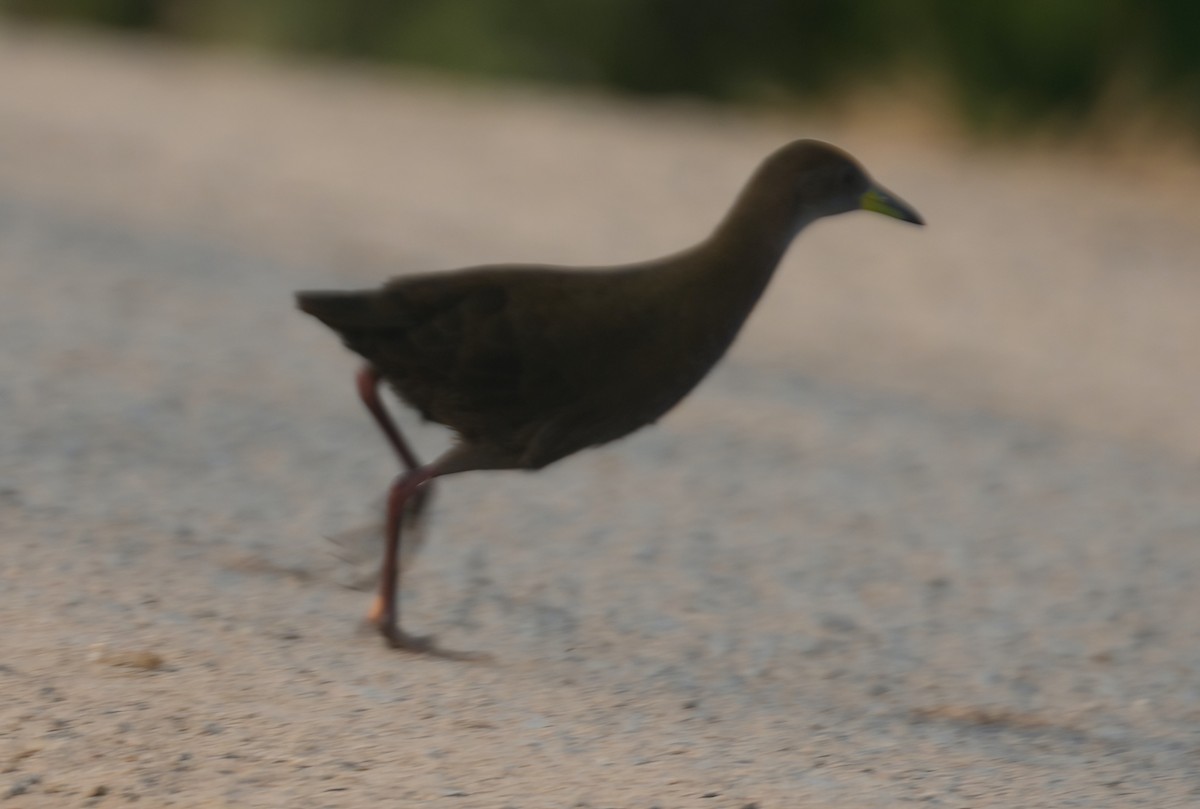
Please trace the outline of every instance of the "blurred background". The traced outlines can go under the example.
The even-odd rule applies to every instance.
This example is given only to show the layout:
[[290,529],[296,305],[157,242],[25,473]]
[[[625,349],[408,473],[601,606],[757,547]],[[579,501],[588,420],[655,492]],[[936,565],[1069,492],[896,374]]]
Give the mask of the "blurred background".
[[953,0],[916,0],[902,4],[879,0],[845,3],[827,0],[517,0],[5,0],[0,5],[18,19],[89,25],[152,33],[180,41],[257,48],[426,67],[479,77],[583,85],[642,95],[685,95],[728,101],[787,104],[834,100],[849,89],[919,76],[943,92],[955,110],[975,131],[1012,133],[1031,123],[1071,128],[1135,101],[1166,107],[1181,126],[1200,127],[1200,11],[1190,0],[1077,0],[964,3]]

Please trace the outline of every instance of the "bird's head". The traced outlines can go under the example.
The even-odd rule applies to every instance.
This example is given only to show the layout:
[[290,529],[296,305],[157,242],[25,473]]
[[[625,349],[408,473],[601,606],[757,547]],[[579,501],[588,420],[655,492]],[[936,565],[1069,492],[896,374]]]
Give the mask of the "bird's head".
[[859,163],[845,152],[831,145],[815,140],[797,140],[779,149],[764,161],[760,174],[771,179],[776,188],[786,188],[793,208],[802,223],[818,218],[862,209],[879,213],[918,225],[924,225],[922,217],[909,205],[873,181]]

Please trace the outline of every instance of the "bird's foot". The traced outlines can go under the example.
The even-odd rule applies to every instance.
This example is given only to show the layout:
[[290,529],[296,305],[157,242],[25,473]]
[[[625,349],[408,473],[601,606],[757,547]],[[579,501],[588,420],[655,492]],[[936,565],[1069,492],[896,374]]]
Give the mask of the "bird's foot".
[[386,645],[391,648],[415,654],[420,654],[443,659],[468,662],[489,662],[493,660],[490,654],[477,652],[447,649],[438,645],[433,635],[413,635],[406,632],[394,623],[386,623],[368,618],[369,622],[383,638]]
[[404,631],[397,626],[378,625],[377,628],[384,640],[385,644],[391,648],[421,654],[429,653],[437,648],[434,635],[413,635]]

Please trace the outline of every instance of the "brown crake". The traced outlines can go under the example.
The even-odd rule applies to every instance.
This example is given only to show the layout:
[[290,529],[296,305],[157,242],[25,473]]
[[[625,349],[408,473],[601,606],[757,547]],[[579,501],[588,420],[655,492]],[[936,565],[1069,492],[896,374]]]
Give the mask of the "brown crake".
[[[367,361],[358,378],[360,394],[405,468],[389,490],[383,561],[378,594],[368,617],[392,647],[437,652],[431,640],[406,634],[399,626],[397,605],[401,532],[420,517],[432,479],[452,473],[491,469],[539,469],[580,450],[615,440],[657,420],[689,393],[723,355],[758,300],[788,246],[801,229],[818,218],[863,208],[917,224],[924,223],[912,208],[874,183],[854,159],[832,145],[801,139],[784,146],[765,158],[710,236],[693,247],[665,257],[618,267],[571,268],[529,265],[496,265],[398,277],[377,289],[362,291],[305,291],[297,294],[298,307],[339,333],[347,346]],[[426,418],[454,429],[457,442],[434,462],[421,465],[389,417],[377,392],[382,379]]]

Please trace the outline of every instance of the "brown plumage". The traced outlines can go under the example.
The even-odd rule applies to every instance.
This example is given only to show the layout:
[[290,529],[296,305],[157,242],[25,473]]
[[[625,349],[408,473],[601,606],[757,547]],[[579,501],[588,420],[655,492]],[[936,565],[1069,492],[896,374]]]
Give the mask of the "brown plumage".
[[[488,469],[538,469],[583,449],[612,441],[657,420],[691,391],[721,357],[752,310],[794,236],[814,219],[862,208],[922,225],[917,212],[873,183],[853,158],[828,144],[802,139],[781,148],[765,159],[710,237],[683,252],[641,263],[608,268],[501,265],[399,277],[372,291],[297,293],[298,306],[333,329],[368,363],[359,376],[359,392],[406,469],[390,489],[380,589],[370,617],[392,647],[433,651],[431,640],[406,635],[398,626],[397,601],[401,523],[418,519],[433,478],[452,473]],[[428,419],[452,428],[459,438],[451,449],[429,465],[420,465],[383,408],[377,389],[380,379],[389,383],[401,398]]]

